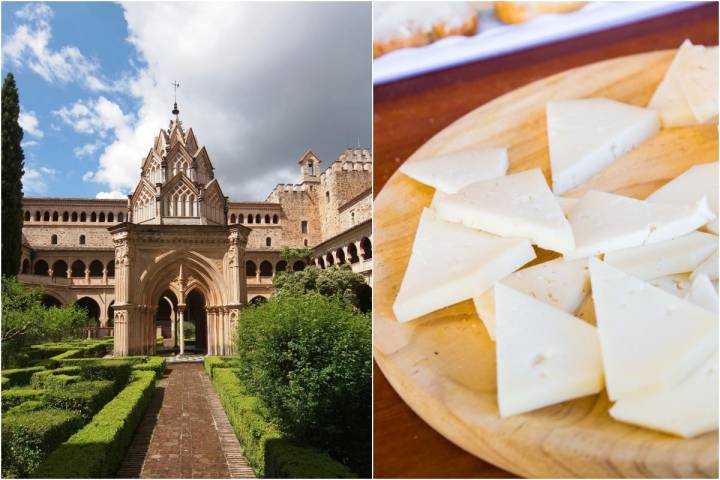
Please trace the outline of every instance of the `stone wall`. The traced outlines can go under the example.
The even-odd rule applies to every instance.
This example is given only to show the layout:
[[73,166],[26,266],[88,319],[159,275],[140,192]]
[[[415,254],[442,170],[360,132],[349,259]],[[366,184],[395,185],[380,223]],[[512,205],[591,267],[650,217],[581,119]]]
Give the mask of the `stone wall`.
[[320,190],[322,199],[320,203],[320,219],[323,236],[323,241],[336,236],[347,228],[343,226],[341,211],[347,211],[348,218],[345,224],[349,226],[351,213],[346,206],[354,201],[365,192],[369,198],[371,194],[367,191],[372,186],[372,177],[371,164],[364,162],[335,162],[321,177]]
[[[112,240],[106,226],[99,227],[84,225],[62,225],[38,224],[36,225],[26,225],[23,229],[23,233],[26,240],[34,250],[35,249],[58,247],[74,247],[81,248],[84,246],[80,244],[80,236],[85,235],[85,247],[107,248],[109,250],[113,249]],[[57,235],[57,245],[52,245],[52,235]]]

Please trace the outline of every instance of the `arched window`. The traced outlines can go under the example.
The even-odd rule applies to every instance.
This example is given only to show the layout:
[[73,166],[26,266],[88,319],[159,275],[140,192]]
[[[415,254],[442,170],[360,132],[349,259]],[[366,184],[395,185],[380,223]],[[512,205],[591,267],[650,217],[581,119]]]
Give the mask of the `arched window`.
[[35,221],[40,221],[41,219],[41,215],[40,211],[36,211],[35,214]]
[[80,222],[86,222],[87,220],[87,216],[85,212],[82,212],[80,215]]
[[78,220],[78,213],[76,212],[72,212],[71,219],[72,222],[77,222]]
[[25,221],[30,221],[31,217],[31,215],[29,211],[25,211],[24,218]]
[[251,277],[255,277],[257,273],[257,267],[255,263],[251,261],[247,261],[246,264],[246,276]]
[[308,240],[306,239],[304,239],[303,243],[305,247],[308,247]]
[[115,269],[115,262],[114,260],[110,260],[107,265],[107,275],[109,278],[113,278],[114,277]]
[[300,271],[304,270],[306,266],[305,262],[301,261],[297,260],[299,261],[294,262],[293,267],[293,271]]
[[237,222],[237,218],[235,214],[231,214],[230,218],[230,222],[231,224],[235,224]]
[[114,216],[113,212],[109,212],[107,216],[107,221],[110,222],[114,222]]
[[371,259],[372,257],[372,246],[371,242],[367,237],[363,237],[361,240],[360,245],[363,259]]
[[276,265],[276,272],[283,272],[287,270],[287,261],[283,260],[280,260]]
[[318,260],[318,264],[321,269],[324,269],[325,267],[325,263],[322,257],[319,257]]
[[268,261],[263,261],[260,265],[260,276],[263,277],[271,277],[273,274],[272,264]]
[[85,264],[81,260],[77,260],[72,264],[71,269],[71,276],[74,277],[84,277],[85,275]]
[[97,220],[97,216],[96,212],[92,212],[90,216],[90,221],[92,222],[96,222]]
[[349,262],[352,264],[359,262],[359,258],[358,256],[357,249],[354,243],[350,243],[347,247],[347,249],[349,257]]
[[46,222],[50,220],[50,215],[48,211],[45,211],[43,216],[43,220],[46,221]]
[[27,258],[23,260],[22,264],[21,273],[26,274],[28,274],[30,270],[30,263],[28,259]]
[[105,214],[104,212],[100,212],[98,219],[99,222],[105,222]]
[[103,275],[103,271],[104,267],[102,262],[98,260],[94,260],[89,264],[90,277],[102,277]]
[[338,265],[344,264],[345,262],[345,256],[344,252],[342,248],[338,248],[336,251],[336,255],[338,260]]
[[330,194],[327,190],[325,193],[326,201],[326,203],[329,203],[330,201]]
[[269,247],[271,246],[272,242],[272,241],[271,237],[266,237],[266,246]]
[[53,245],[57,245],[58,243],[58,238],[56,234],[53,234],[51,237],[51,244]]
[[57,260],[53,265],[53,277],[57,277],[62,278],[67,277],[68,266],[66,262],[62,260]]
[[80,235],[79,240],[79,244],[81,245],[85,245],[86,243],[86,239],[85,235]]
[[239,214],[238,217],[238,223],[244,223],[244,218],[243,214]]
[[48,263],[44,260],[35,261],[33,273],[36,275],[40,275],[47,276],[49,273],[49,267]]
[[330,266],[334,265],[334,258],[331,253],[327,253],[325,257],[326,263],[329,267]]
[[117,221],[119,222],[123,222],[124,220],[124,216],[122,212],[119,212],[117,216]]
[[274,224],[278,224],[279,222],[279,218],[277,214],[272,216],[272,223]]
[[252,214],[249,214],[247,218],[248,218],[248,224],[253,224],[254,222],[253,223],[254,218]]
[[261,222],[261,216],[260,214],[256,214],[255,218],[255,222],[256,224],[260,224]]
[[266,224],[270,224],[271,223],[271,219],[270,215],[266,214],[264,219]]
[[57,222],[59,219],[59,215],[57,211],[54,211],[52,215],[52,220],[53,222]]
[[62,220],[64,222],[68,222],[69,220],[69,214],[66,210],[64,213],[63,211]]

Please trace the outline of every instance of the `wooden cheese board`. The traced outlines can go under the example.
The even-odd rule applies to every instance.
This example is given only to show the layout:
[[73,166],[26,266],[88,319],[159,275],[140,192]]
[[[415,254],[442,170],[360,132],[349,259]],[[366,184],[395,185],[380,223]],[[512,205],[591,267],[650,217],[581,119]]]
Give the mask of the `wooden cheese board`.
[[[571,401],[501,420],[496,403],[495,348],[469,300],[404,324],[397,322],[391,310],[407,264],[421,210],[430,204],[434,190],[396,172],[375,199],[374,338],[374,358],[395,390],[415,412],[442,435],[469,452],[504,469],[526,477],[718,477],[718,432],[713,432],[688,440],[617,422],[608,415],[609,402],[605,393]],[[528,85],[481,106],[438,133],[409,158],[409,162],[471,146],[508,147],[511,173],[540,166],[549,182],[550,170],[546,141],[545,106],[549,100],[595,97],[603,97],[645,107],[673,58],[674,49],[618,58],[570,70]],[[642,199],[695,164],[717,161],[718,149],[717,125],[664,129],[658,135],[565,195],[578,197],[590,188]],[[592,301],[588,300],[575,314],[594,325]],[[550,252],[538,251],[537,263],[556,255]]]

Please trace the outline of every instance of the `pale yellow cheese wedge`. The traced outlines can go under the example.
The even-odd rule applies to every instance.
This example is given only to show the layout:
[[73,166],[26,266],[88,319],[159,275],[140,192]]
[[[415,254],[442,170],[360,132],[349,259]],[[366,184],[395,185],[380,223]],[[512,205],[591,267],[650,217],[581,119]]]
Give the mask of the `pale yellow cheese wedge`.
[[440,309],[472,298],[481,294],[496,282],[535,258],[535,253],[529,241],[525,239],[500,237],[439,219],[432,210],[425,208],[421,215],[408,265],[393,307],[396,319],[402,322],[411,320]]
[[671,127],[686,126],[696,124],[697,121],[682,91],[678,82],[686,70],[685,61],[689,52],[699,47],[693,45],[689,40],[685,40],[678,50],[662,81],[658,86],[648,105],[648,107],[659,112],[663,127],[667,128]]
[[606,383],[609,399],[615,400],[653,393],[673,386],[686,377],[708,356],[717,349],[718,323],[717,316],[693,303],[670,294],[597,259],[590,257],[589,262],[594,305],[601,346]]
[[691,281],[689,277],[691,275],[684,273],[676,274],[664,276],[649,280],[648,283],[680,298],[686,298],[691,288]]
[[694,278],[689,292],[685,298],[691,302],[716,314],[718,313],[718,295],[712,283],[706,275],[701,273]]
[[619,400],[609,411],[610,415],[617,420],[687,438],[718,430],[718,355],[717,350],[689,376],[677,385],[655,393]]
[[463,188],[456,193],[438,198],[434,204],[439,217],[452,222],[460,222],[466,226],[506,237],[528,238],[533,243],[543,248],[559,252],[565,252],[573,249],[574,245],[572,230],[555,197],[550,190],[540,168],[535,168],[510,175],[474,183]]
[[691,273],[690,278],[692,281],[697,275],[702,274],[706,275],[711,281],[718,280],[718,264],[719,258],[717,250],[706,259]]
[[[504,278],[501,283],[525,294],[554,306],[567,313],[572,314],[579,308],[589,292],[589,274],[586,259],[565,262],[562,258],[547,262],[517,271]],[[494,290],[491,288],[481,295],[473,299],[478,315],[485,326],[491,339],[495,340],[495,313]]]
[[495,298],[497,321],[496,353],[497,357],[497,391],[500,416],[505,417],[537,409],[549,405],[600,392],[603,387],[603,374],[599,340],[595,327],[550,305],[502,284],[495,285]]
[[718,116],[718,46],[712,47],[697,46],[690,50],[684,63],[685,68],[678,80],[678,84],[683,95],[697,122],[701,124],[716,123]]

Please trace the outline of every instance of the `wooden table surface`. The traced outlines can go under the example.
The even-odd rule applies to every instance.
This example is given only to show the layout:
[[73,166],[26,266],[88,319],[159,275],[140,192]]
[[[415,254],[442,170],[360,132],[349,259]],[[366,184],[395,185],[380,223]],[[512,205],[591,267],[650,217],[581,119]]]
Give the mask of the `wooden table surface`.
[[[440,71],[380,86],[374,87],[374,191],[376,196],[403,161],[431,137],[462,115],[497,97],[531,82],[571,68],[629,54],[678,47],[684,39],[707,45],[718,45],[718,3],[712,2],[680,12],[507,55]],[[504,478],[512,475],[465,452],[448,441],[417,417],[394,391],[376,364],[374,370],[374,477],[382,478]]]

